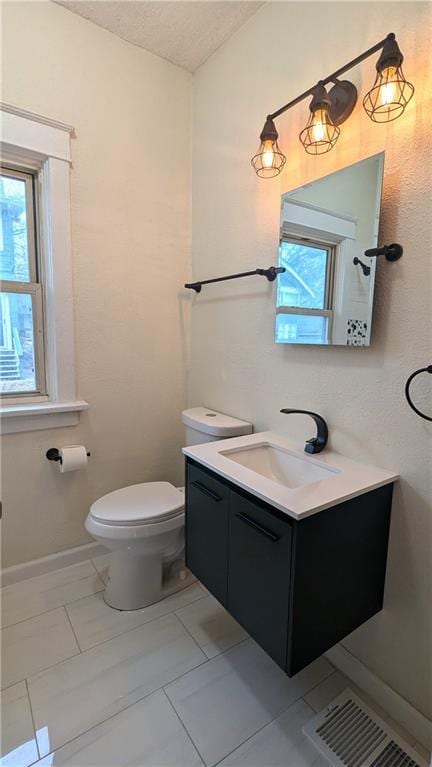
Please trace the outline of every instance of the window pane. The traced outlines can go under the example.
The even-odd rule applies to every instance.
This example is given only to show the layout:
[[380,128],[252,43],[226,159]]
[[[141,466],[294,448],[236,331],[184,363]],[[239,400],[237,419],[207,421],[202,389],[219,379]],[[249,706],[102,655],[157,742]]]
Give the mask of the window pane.
[[27,282],[31,280],[29,259],[28,244],[26,192],[26,180],[19,178],[13,178],[1,173],[0,182],[0,204],[1,208],[0,229],[0,279],[14,281]]
[[326,289],[326,277],[328,258],[328,250],[314,247],[301,243],[282,241],[280,246],[279,257],[279,265],[286,268],[286,272],[279,275],[278,279],[277,302],[278,306],[325,309]]
[[32,295],[21,293],[0,293],[0,392],[5,393],[12,393],[31,392],[36,390],[34,335],[32,300]]
[[276,343],[320,344],[328,344],[328,317],[318,315],[286,314],[278,314],[276,317],[276,326],[275,339]]

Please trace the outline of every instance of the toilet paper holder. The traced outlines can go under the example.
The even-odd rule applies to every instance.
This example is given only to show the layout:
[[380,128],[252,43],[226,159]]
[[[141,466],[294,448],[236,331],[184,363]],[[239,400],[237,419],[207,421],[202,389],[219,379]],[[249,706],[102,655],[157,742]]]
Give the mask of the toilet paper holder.
[[[53,447],[53,448],[48,449],[46,453],[46,458],[51,461],[60,461],[60,463],[62,463],[62,459],[60,453],[58,449]],[[90,457],[91,453],[87,451],[87,456]]]

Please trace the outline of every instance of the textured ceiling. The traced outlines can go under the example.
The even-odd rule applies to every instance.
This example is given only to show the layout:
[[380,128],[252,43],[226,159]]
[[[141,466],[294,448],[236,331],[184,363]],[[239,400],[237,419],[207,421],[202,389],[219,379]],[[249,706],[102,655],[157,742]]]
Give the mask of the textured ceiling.
[[53,0],[71,11],[78,14],[124,39],[170,61],[175,64],[193,72],[251,16],[265,3],[257,1],[191,0]]

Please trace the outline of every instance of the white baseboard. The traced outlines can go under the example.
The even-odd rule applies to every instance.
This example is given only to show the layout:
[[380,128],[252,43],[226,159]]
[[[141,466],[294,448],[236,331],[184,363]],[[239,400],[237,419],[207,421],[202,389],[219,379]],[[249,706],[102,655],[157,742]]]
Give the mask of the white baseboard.
[[32,577],[44,574],[63,567],[70,565],[107,553],[107,549],[103,545],[93,542],[69,549],[37,559],[3,569],[0,574],[1,582],[1,586],[7,586]]
[[395,721],[399,723],[410,733],[414,736],[419,743],[429,750],[432,750],[432,722],[429,720],[394,690],[372,672],[356,658],[342,645],[339,644],[329,650],[325,655],[332,664],[381,706]]

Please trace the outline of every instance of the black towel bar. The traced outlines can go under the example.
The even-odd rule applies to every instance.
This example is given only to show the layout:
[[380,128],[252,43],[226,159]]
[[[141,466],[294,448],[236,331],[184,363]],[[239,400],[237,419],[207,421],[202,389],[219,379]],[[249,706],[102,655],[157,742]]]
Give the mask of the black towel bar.
[[278,274],[286,271],[285,267],[276,267],[272,266],[266,269],[260,268],[249,271],[226,276],[184,284],[184,287],[195,290],[198,294],[200,292],[203,285],[250,276],[257,275],[265,276],[270,283],[275,280]]

